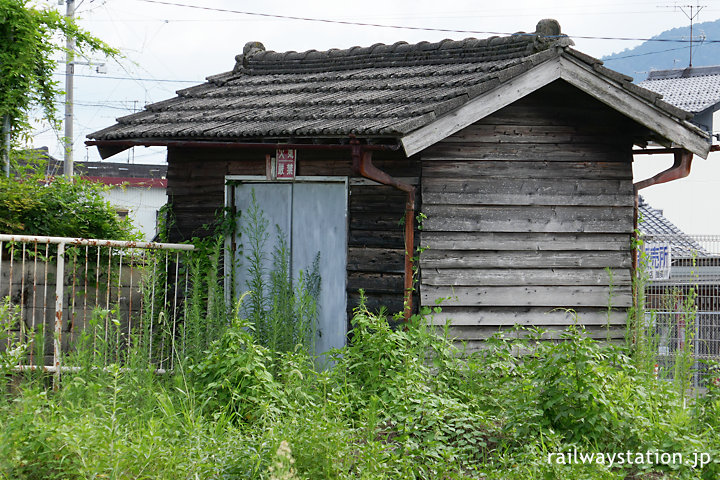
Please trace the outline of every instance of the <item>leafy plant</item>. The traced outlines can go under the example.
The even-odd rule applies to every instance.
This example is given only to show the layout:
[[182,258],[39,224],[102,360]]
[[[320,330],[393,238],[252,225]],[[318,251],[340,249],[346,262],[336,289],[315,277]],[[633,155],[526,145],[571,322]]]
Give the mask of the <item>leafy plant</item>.
[[288,352],[294,350],[298,344],[313,354],[317,332],[318,311],[317,306],[321,280],[319,272],[320,252],[307,272],[302,270],[294,282],[290,268],[290,254],[284,232],[276,225],[276,245],[273,252],[271,269],[267,267],[268,263],[265,252],[269,234],[267,230],[269,224],[258,204],[253,190],[251,205],[243,215],[248,219],[241,232],[243,240],[244,258],[248,275],[247,285],[241,286],[248,289],[248,301],[242,305],[242,312],[253,325],[253,333],[257,342],[267,347],[273,352]]
[[198,387],[198,400],[209,411],[226,411],[241,420],[249,422],[258,421],[267,414],[277,412],[277,404],[281,399],[278,386],[270,370],[272,356],[268,349],[254,342],[251,332],[252,325],[236,315],[231,324],[224,332],[221,338],[212,344],[204,359],[189,369]]
[[46,179],[40,168],[36,171],[24,170],[18,176],[0,177],[0,230],[9,233],[31,235],[129,240],[139,240],[139,234],[135,233],[129,219],[120,219],[112,206],[102,196],[104,186],[78,178],[70,179],[63,176],[52,179]]
[[28,345],[20,336],[20,332],[14,329],[20,327],[20,316],[10,301],[9,297],[0,299],[0,390],[4,387],[8,374],[12,372],[13,367],[21,363],[21,360],[28,349]]
[[13,127],[13,134],[16,138],[29,132],[28,112],[34,105],[38,105],[53,126],[58,126],[56,97],[61,93],[57,81],[53,77],[57,64],[55,57],[57,52],[63,51],[62,47],[55,42],[57,34],[73,36],[80,53],[87,52],[100,52],[110,56],[118,56],[119,52],[78,27],[72,20],[51,9],[35,9],[28,0],[0,0],[0,121],[7,115]]

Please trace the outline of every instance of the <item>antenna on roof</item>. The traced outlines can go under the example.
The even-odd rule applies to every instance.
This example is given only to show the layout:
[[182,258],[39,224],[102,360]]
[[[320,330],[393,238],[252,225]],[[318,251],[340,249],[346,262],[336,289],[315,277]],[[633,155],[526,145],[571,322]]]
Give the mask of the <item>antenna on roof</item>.
[[[690,21],[690,44],[689,63],[689,67],[692,67],[692,60],[693,38],[693,24],[695,19],[699,14],[702,9],[706,7],[706,5],[701,5],[698,4],[694,5],[674,5],[675,10],[680,9]],[[704,34],[701,39],[704,40]]]

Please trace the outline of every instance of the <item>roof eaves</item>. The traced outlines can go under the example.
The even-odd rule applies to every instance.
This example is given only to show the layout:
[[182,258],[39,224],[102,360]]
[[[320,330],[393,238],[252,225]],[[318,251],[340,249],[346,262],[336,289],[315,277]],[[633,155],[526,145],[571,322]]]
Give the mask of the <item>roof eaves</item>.
[[603,61],[572,48],[568,47],[564,48],[564,53],[573,57],[591,66],[598,65],[603,65]]
[[[655,99],[654,104],[667,112],[681,120],[688,120],[693,118],[693,114],[675,106],[665,101],[661,97]],[[635,88],[641,88],[636,86],[635,86]]]
[[614,108],[662,137],[691,152],[705,158],[709,154],[710,143],[708,135],[701,129],[686,120],[689,113],[676,107],[666,107],[667,103],[658,98],[653,102],[648,100],[647,94],[657,95],[628,82],[617,82],[609,77],[597,75],[595,71],[584,62],[580,62],[573,56],[562,56],[565,62],[561,77],[565,80]]
[[[654,104],[664,97],[658,93],[639,86],[632,83],[632,78],[628,81],[620,82],[625,89],[643,98],[649,102]],[[688,114],[687,112],[683,112],[682,115],[675,115],[679,118],[685,118]]]
[[615,74],[605,69],[598,71],[599,61],[585,55],[576,55],[574,51],[567,55],[562,54],[570,49],[558,49],[557,62],[547,61],[554,56],[549,56],[544,63],[534,67],[521,66],[509,68],[505,75],[496,75],[497,83],[492,89],[486,89],[452,111],[431,120],[432,123],[406,122],[417,129],[409,131],[405,130],[401,142],[408,156],[415,154],[480,119],[555,80],[562,79],[610,106],[664,138],[704,158],[709,152],[709,142],[706,134],[700,129],[686,121],[689,112],[672,107],[666,107],[656,94],[631,84],[626,76]]
[[546,61],[532,68],[522,68],[521,72],[512,77],[508,76],[506,82],[500,82],[499,78],[495,78],[493,89],[487,89],[481,94],[473,97],[452,111],[432,119],[424,124],[417,124],[413,130],[403,130],[404,136],[400,139],[407,156],[415,154],[480,119],[485,117],[557,79],[560,77],[560,56],[554,55],[555,61]]
[[616,71],[608,68],[598,63],[592,65],[594,70],[599,73],[620,83],[631,83],[633,80],[633,78]]
[[380,130],[378,133],[385,135],[390,134],[406,134],[414,131],[433,122],[438,116],[433,112],[429,112],[419,117],[409,118],[388,126]]

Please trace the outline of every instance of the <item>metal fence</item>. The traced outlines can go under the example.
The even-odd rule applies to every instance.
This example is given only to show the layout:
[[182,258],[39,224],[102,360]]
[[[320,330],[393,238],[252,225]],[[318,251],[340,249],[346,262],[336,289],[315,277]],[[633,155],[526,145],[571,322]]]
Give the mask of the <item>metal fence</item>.
[[708,372],[714,362],[720,363],[720,236],[670,235],[646,235],[643,239],[646,255],[642,264],[649,279],[645,286],[645,303],[648,321],[654,326],[659,375],[671,379],[678,370],[680,360],[687,364],[693,375],[695,386],[703,386]]
[[188,286],[192,245],[51,237],[8,235],[0,235],[0,349],[6,359],[11,358],[16,370],[43,370],[54,373],[56,383],[61,372],[76,368],[66,362],[82,343],[94,358],[94,364],[106,364],[118,361],[136,343],[142,342],[149,360],[159,370],[172,369],[178,341],[182,341],[179,328],[188,313],[184,302]]

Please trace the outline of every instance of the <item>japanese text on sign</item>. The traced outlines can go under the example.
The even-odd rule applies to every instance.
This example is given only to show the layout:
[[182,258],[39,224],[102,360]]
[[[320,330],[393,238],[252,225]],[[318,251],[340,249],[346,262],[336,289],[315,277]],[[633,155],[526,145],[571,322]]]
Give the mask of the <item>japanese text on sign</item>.
[[278,149],[276,152],[276,179],[295,179],[296,163],[296,150],[292,149],[286,149],[282,150]]
[[669,244],[665,243],[646,243],[644,249],[646,257],[648,278],[652,280],[669,279],[671,266],[671,248]]

